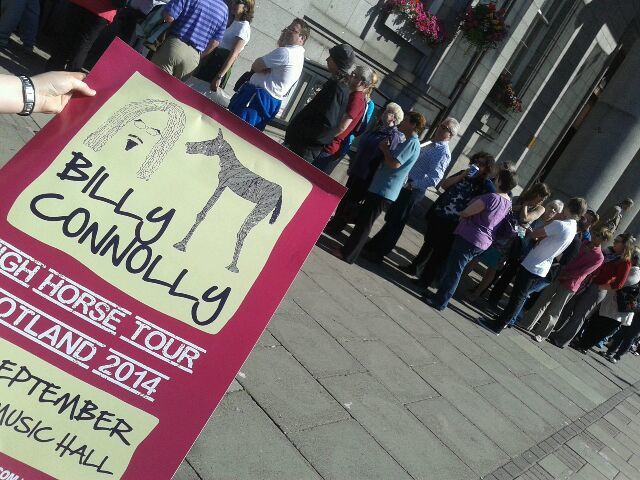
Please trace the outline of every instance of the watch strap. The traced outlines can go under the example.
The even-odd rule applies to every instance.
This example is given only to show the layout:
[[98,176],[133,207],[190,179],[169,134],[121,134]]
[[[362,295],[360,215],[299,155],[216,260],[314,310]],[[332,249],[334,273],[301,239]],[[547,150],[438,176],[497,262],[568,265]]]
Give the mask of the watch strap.
[[21,80],[24,105],[22,111],[17,115],[27,116],[31,115],[34,109],[35,105],[35,89],[32,81],[28,76],[20,75],[17,77]]

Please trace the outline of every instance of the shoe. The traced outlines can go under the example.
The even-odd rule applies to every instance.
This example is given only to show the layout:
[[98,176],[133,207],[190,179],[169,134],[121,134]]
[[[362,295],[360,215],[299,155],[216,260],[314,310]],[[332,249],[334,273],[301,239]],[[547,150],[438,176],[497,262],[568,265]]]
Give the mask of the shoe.
[[620,360],[615,357],[607,357],[607,358],[611,363],[615,364]]
[[498,325],[496,321],[488,319],[484,317],[479,317],[476,319],[476,323],[493,333],[497,336],[499,336],[502,330]]
[[441,311],[445,310],[446,307],[441,305],[437,303],[436,302],[433,297],[429,295],[426,295],[422,297],[422,299],[425,303],[431,307],[436,310]]
[[412,276],[416,276],[417,275],[416,268],[412,265],[414,264],[409,264],[402,266],[398,267],[399,270],[408,275]]
[[536,342],[540,343],[544,341],[544,339],[541,335],[537,335],[534,337]]

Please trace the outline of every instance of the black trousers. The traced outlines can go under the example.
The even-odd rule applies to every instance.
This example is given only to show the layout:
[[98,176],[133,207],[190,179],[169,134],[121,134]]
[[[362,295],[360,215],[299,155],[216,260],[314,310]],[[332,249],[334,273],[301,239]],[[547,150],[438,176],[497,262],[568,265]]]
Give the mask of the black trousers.
[[47,71],[58,70],[78,71],[82,69],[89,52],[94,43],[104,28],[108,25],[108,21],[73,3],[69,3],[68,8],[64,22],[65,27],[56,43],[57,48],[53,51],[51,58],[47,62],[46,67]]
[[352,223],[353,218],[352,214],[362,200],[366,198],[369,184],[369,181],[351,175],[346,182],[347,191],[341,200],[332,218],[327,225],[325,231],[332,233],[339,233],[345,228],[348,223]]
[[363,206],[359,214],[355,224],[354,229],[342,248],[342,254],[345,261],[349,263],[353,263],[357,259],[368,240],[368,237],[374,223],[379,216],[391,202],[387,199],[374,193],[368,192]]
[[497,305],[502,298],[506,290],[511,282],[515,277],[519,269],[522,251],[522,243],[519,238],[515,238],[509,250],[508,259],[505,265],[501,270],[497,279],[494,283],[493,287],[489,296],[489,302],[492,304]]
[[603,339],[608,336],[614,333],[615,330],[620,326],[620,322],[612,318],[596,315],[589,322],[585,328],[577,346],[581,349],[588,349],[593,347]]
[[457,225],[457,221],[440,217],[432,213],[429,216],[427,228],[425,235],[425,240],[418,254],[412,263],[425,286],[429,287],[433,282],[444,270],[454,238],[454,231]]
[[618,359],[620,359],[624,354],[628,352],[631,346],[640,334],[640,318],[636,319],[634,318],[632,325],[625,327],[621,327],[614,336],[606,354],[611,355]]

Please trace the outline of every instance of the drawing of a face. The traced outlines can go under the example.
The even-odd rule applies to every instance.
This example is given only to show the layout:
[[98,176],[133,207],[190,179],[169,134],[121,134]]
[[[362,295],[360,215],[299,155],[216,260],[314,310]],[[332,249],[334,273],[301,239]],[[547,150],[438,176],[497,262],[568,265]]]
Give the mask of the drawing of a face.
[[144,144],[144,138],[148,137],[157,137],[153,139],[157,142],[159,136],[162,134],[161,130],[146,124],[142,118],[138,118],[132,122],[132,123],[136,130],[135,133],[128,133],[125,147],[125,151],[129,151],[139,145]]

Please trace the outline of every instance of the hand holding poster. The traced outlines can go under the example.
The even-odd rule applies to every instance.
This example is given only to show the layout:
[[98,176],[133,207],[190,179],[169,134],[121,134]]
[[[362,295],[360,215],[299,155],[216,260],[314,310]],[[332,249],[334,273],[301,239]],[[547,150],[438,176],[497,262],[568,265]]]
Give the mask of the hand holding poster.
[[267,137],[145,61],[121,42],[114,42],[86,80],[99,94],[94,98],[74,98],[64,112],[53,120],[0,171],[0,389],[0,466],[26,479],[58,478],[67,480],[171,478],[276,309],[338,201],[343,188]]

